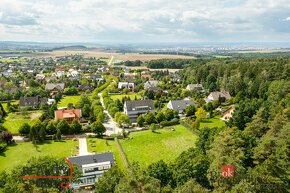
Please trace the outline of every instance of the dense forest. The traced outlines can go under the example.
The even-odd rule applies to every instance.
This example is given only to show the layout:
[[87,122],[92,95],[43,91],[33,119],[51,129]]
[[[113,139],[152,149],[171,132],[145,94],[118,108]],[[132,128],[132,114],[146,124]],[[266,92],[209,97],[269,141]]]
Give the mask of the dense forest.
[[[133,162],[127,175],[115,168],[112,169],[101,178],[96,185],[96,192],[104,193],[111,192],[180,192],[184,193],[199,192],[231,192],[236,193],[245,192],[289,192],[290,186],[290,81],[290,57],[273,57],[269,58],[214,59],[194,62],[188,65],[188,61],[181,62],[187,66],[181,71],[180,75],[184,85],[191,83],[202,83],[211,90],[228,90],[234,98],[233,102],[237,107],[226,127],[220,128],[200,128],[199,137],[195,147],[184,152],[172,163],[166,163],[162,160],[152,164],[147,168],[142,168]],[[224,177],[221,171],[222,165],[230,165],[234,167],[234,176]],[[179,61],[173,59],[172,66],[179,66]],[[154,64],[163,62],[159,61]]]

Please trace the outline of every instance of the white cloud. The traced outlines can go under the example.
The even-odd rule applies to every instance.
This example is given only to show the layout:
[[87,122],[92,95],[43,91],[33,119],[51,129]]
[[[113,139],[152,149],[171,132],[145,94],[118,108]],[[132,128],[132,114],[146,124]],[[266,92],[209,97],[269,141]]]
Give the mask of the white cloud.
[[285,37],[290,38],[290,29],[282,21],[289,21],[290,3],[285,0],[182,0],[175,1],[159,0],[75,0],[0,0],[0,40],[63,41],[95,41],[99,40],[110,41],[129,41],[133,40],[144,41],[169,41],[204,41],[227,40],[236,41],[271,40],[276,41],[283,40]]

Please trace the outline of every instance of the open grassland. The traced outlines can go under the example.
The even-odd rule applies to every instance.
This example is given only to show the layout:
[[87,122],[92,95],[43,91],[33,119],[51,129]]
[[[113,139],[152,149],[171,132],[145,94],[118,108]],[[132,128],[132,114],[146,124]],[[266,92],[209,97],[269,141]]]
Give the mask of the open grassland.
[[80,54],[86,57],[106,58],[110,58],[114,55],[114,60],[124,60],[122,61],[131,60],[131,61],[138,60],[145,61],[161,59],[176,59],[181,58],[185,59],[194,58],[189,56],[175,55],[155,54],[149,54],[129,53],[124,53],[108,52],[100,50],[54,50],[56,51],[48,52],[43,52],[35,55],[37,56],[38,55],[43,57],[44,55],[47,57],[55,57],[71,55]]
[[[175,126],[167,127],[160,129],[153,133],[152,131],[146,131],[134,132],[130,133],[129,139],[125,139],[120,141],[123,148],[130,162],[136,161],[139,162],[142,167],[146,167],[150,164],[157,161],[162,160],[169,162],[174,161],[180,154],[182,152],[190,148],[195,146],[195,142],[197,138],[197,136],[193,134],[180,124]],[[171,129],[174,128],[174,130]]]
[[19,133],[19,129],[24,123],[28,123],[29,125],[33,125],[38,119],[41,116],[42,112],[40,111],[29,111],[25,112],[19,112],[9,113],[5,120],[3,124],[4,127],[14,134],[15,134]]
[[35,145],[30,142],[16,143],[15,145],[9,146],[8,147],[8,148],[4,153],[0,154],[0,171],[13,169],[14,168],[19,165],[24,164],[31,158],[34,157],[45,156],[49,155],[50,156],[61,157],[72,156],[73,152],[75,152],[76,149],[78,145],[78,141],[67,140],[62,142],[46,141],[47,142],[41,144]]
[[217,116],[217,117],[207,119],[203,120],[200,124],[200,128],[208,127],[209,128],[217,127],[221,127],[225,126],[225,122],[224,121],[220,119],[221,118]]
[[115,159],[119,168],[123,170],[124,170],[124,165],[121,158],[120,154],[118,150],[116,142],[113,140],[108,140],[96,138],[88,138],[87,141],[88,147],[88,151],[91,152],[96,153],[109,152],[113,152]]
[[142,97],[138,94],[132,93],[134,94],[126,94],[114,95],[110,95],[110,98],[114,100],[117,100],[118,99],[122,101],[123,96],[124,97],[128,97],[126,98],[130,97],[131,100],[134,100],[136,96],[137,99],[141,99]]

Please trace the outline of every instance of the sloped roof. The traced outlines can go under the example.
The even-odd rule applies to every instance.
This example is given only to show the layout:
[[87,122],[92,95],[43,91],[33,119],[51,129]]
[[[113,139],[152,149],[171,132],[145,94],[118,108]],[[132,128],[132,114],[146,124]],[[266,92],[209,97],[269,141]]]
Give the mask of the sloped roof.
[[194,105],[196,105],[196,103],[190,100],[171,100],[170,102],[172,105],[173,110],[185,110],[187,106]]
[[230,92],[224,91],[221,92],[217,91],[215,92],[211,92],[210,94],[214,100],[218,100],[219,96],[222,97],[223,97],[228,100],[229,99],[231,98],[230,94],[228,93]]
[[63,90],[64,88],[64,83],[47,83],[45,87],[46,90],[53,90],[55,88],[59,90]]
[[132,111],[134,109],[132,108],[140,107],[144,107],[146,106],[153,110],[154,108],[154,101],[152,100],[136,100],[132,101],[125,101],[124,107],[125,105],[128,111]]
[[106,153],[102,153],[89,155],[78,156],[68,157],[68,160],[74,164],[78,165],[79,168],[82,168],[82,165],[97,163],[101,163],[103,162],[110,161],[111,165],[114,165],[114,157],[112,152],[104,152]]
[[47,99],[46,98],[42,98],[38,96],[34,97],[21,97],[19,101],[19,106],[23,107],[27,106],[28,107],[32,107],[37,105],[41,103],[43,104],[47,102]]
[[71,118],[75,117],[76,118],[80,118],[82,117],[81,110],[79,109],[63,109],[59,110],[56,110],[55,113],[55,118],[59,120],[60,119],[67,118]]

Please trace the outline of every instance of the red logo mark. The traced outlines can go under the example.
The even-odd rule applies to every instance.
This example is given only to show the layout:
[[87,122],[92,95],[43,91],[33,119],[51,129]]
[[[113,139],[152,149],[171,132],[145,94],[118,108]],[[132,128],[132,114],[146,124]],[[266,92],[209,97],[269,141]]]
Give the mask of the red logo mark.
[[222,172],[222,176],[226,178],[231,177],[235,176],[234,175],[234,166],[232,165],[222,165],[222,169],[221,167]]
[[[69,158],[64,158],[66,162],[67,163],[68,163],[70,169],[69,173],[70,172],[69,176],[22,176],[23,179],[69,179],[73,178],[73,173],[72,175],[73,169],[73,164],[67,159]],[[60,184],[60,188],[69,188],[70,186],[70,182],[63,182]]]

